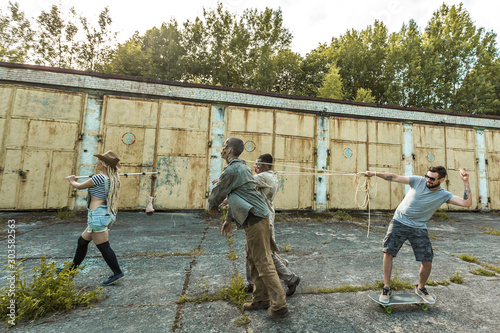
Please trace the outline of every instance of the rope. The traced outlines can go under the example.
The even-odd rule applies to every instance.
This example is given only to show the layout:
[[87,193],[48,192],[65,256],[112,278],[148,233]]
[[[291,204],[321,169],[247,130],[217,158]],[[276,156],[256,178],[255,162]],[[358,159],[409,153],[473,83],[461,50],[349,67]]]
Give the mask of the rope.
[[[358,207],[362,209],[368,208],[368,227],[367,238],[369,237],[371,225],[371,217],[370,196],[375,197],[378,191],[377,182],[373,183],[374,192],[372,189],[371,178],[366,176],[364,172],[353,173],[347,172],[341,172],[333,170],[310,168],[306,167],[274,163],[258,162],[261,164],[275,166],[280,166],[286,168],[299,168],[303,170],[315,171],[314,172],[292,171],[274,171],[278,174],[285,176],[302,176],[309,175],[316,176],[339,175],[353,176],[352,184],[355,190],[355,201]],[[358,192],[365,192],[363,204],[359,204],[358,197]],[[365,181],[361,184],[360,177],[365,175]],[[242,160],[246,162],[253,163],[255,161],[246,160]],[[375,179],[376,177],[376,171],[375,173]]]

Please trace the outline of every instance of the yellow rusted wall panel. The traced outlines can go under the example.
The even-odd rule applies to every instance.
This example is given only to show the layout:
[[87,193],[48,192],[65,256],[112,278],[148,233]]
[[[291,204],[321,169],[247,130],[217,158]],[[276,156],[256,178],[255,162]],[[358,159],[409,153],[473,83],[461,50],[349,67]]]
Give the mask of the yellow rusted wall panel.
[[135,127],[141,126],[154,127],[156,126],[156,122],[158,106],[158,102],[154,100],[149,100],[130,98],[106,96],[105,101],[106,116],[105,120],[106,124],[123,125],[131,125]]
[[454,149],[471,150],[475,150],[476,146],[476,130],[468,128],[446,127],[446,145],[449,150],[450,148]]
[[280,176],[280,184],[275,201],[275,207],[278,209],[308,209],[314,206],[314,189],[315,179],[314,175],[292,175],[301,172],[311,172],[315,167],[315,157],[314,153],[315,143],[315,129],[316,117],[311,115],[280,111],[276,111],[276,128],[274,148],[276,164],[286,165],[286,168],[276,166],[276,170],[284,171],[285,175]]
[[490,201],[489,205],[491,210],[496,210],[500,209],[500,195],[497,194],[500,193],[500,180],[489,180],[488,184],[488,188]]
[[5,85],[0,85],[0,117],[4,117],[6,116],[10,106],[11,95],[13,91],[13,88],[9,86]]
[[394,122],[370,121],[366,124],[368,124],[368,143],[390,144],[401,145],[402,143],[402,124]]
[[46,208],[59,209],[63,207],[68,207],[70,199],[71,188],[67,180],[65,177],[72,174],[72,172],[74,152],[54,151],[52,155],[52,161],[48,169],[50,173],[50,182],[46,185],[48,185],[47,199]]
[[276,209],[294,210],[299,209],[311,208],[313,204],[313,189],[314,176],[308,175],[301,175],[297,173],[305,173],[310,172],[310,163],[302,163],[276,159],[275,162],[276,164],[275,169],[278,173],[278,191],[274,203]]
[[206,205],[205,192],[206,181],[207,159],[204,157],[191,157],[159,156],[158,167],[161,174],[157,180],[155,206],[159,208],[178,209],[204,209]]
[[[121,159],[124,164],[131,164],[133,165],[142,164],[143,158],[143,152],[145,141],[145,129],[140,127],[106,125],[104,140],[104,147],[103,152],[110,150],[114,151]],[[130,172],[127,169],[126,172]]]
[[354,119],[338,118],[331,118],[329,122],[331,137],[337,140],[356,141],[367,142],[368,127],[367,122],[363,120]]
[[20,147],[24,146],[26,140],[26,136],[28,127],[28,123],[27,119],[11,119],[10,128],[6,130],[8,133],[6,141],[6,147]]
[[28,134],[27,147],[33,148],[50,149],[74,149],[78,131],[78,124],[76,123],[59,122],[40,120],[31,120],[28,125]]
[[155,204],[158,208],[169,209],[198,209],[205,208],[208,173],[207,155],[208,151],[208,134],[210,114],[210,105],[184,102],[162,101],[161,106],[160,127],[158,147],[158,169],[161,173],[156,182],[156,189]]
[[448,209],[458,210],[477,209],[479,202],[478,180],[477,177],[478,175],[476,159],[476,131],[472,129],[448,127],[445,130],[447,151],[446,152],[446,158],[447,162],[445,166],[448,173],[446,186],[449,191],[458,196],[463,196],[464,188],[459,172],[461,167],[469,172],[469,182],[472,195],[472,208],[466,208],[453,205],[448,205]]
[[234,107],[229,107],[225,110],[228,112],[228,123],[231,131],[236,132],[266,133],[273,134],[274,115],[274,111],[265,109],[257,109]]
[[446,166],[446,160],[445,137],[444,127],[414,124],[413,127],[413,136],[415,160],[414,163],[414,175],[425,175],[428,167],[432,165],[439,165]]
[[210,105],[206,104],[199,104],[183,102],[163,101],[161,103],[161,117],[160,124],[161,128],[170,128],[192,130],[206,132],[208,129],[208,121],[207,121],[210,110]]
[[249,167],[253,169],[253,163],[260,155],[268,153],[272,155],[273,147],[273,136],[269,134],[251,133],[243,132],[230,132],[228,137],[237,137],[243,140],[245,144],[245,149],[239,158],[249,161],[247,164]]
[[297,113],[281,111],[276,111],[276,135],[284,135],[300,137],[309,137],[311,138],[315,137],[315,129],[316,117],[313,115]]
[[487,162],[486,169],[488,181],[488,196],[490,200],[489,208],[493,210],[499,210],[500,208],[500,137],[500,131],[492,130],[485,130],[484,132],[486,149],[486,155],[485,157]]
[[206,156],[207,150],[207,133],[200,131],[194,131],[171,129],[160,129],[160,133],[158,151],[159,156],[160,155],[189,156]]
[[[356,189],[353,185],[354,175],[346,175],[343,173],[349,173],[354,174],[361,170],[367,170],[367,160],[366,143],[361,142],[341,141],[331,140],[330,146],[331,152],[329,169],[334,171],[334,175],[328,176],[329,182],[329,187],[328,192],[330,195],[329,208],[338,209],[357,209],[356,198]],[[362,195],[358,195],[361,205],[363,200]]]
[[[103,151],[112,150],[120,156],[122,167],[121,173],[149,172],[153,170],[155,147],[157,119],[159,104],[159,100],[105,96],[104,103],[104,110],[105,116],[103,128]],[[128,177],[121,177],[121,184],[119,209],[136,209],[140,207],[144,207],[149,196],[151,181],[150,176],[132,176]]]
[[45,208],[44,205],[46,195],[45,186],[47,179],[47,173],[51,156],[51,152],[46,150],[32,150],[30,151],[25,151],[24,158],[23,169],[26,173],[26,179],[21,180],[20,190],[18,198],[17,208],[22,209],[40,209]]
[[[144,199],[139,197],[141,177],[135,176],[128,176],[130,177],[120,176],[120,192],[119,207],[122,209],[137,209],[139,200]],[[142,168],[140,167],[127,166],[126,172],[130,173],[134,173],[143,172]],[[148,176],[143,178],[149,178]]]
[[47,119],[64,120],[76,122],[80,120],[81,109],[84,102],[84,94],[80,93],[63,92],[32,88],[28,89],[18,88],[16,92],[13,111],[12,115],[18,117],[43,118]]
[[4,170],[1,174],[2,180],[0,188],[0,208],[5,209],[12,209],[16,207],[17,197],[17,193],[19,177],[19,170],[21,170],[22,150],[11,150],[7,149],[6,152],[5,159]]
[[307,138],[296,137],[282,136],[276,136],[275,143],[275,157],[278,159],[282,159],[301,162],[307,162],[314,163],[314,143],[313,139]]

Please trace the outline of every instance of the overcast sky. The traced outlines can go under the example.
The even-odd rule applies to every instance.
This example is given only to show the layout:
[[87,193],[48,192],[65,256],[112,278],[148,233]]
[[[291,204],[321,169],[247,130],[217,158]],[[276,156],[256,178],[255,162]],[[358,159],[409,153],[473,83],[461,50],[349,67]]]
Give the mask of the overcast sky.
[[[291,31],[293,36],[292,51],[299,53],[303,56],[321,43],[329,43],[332,37],[337,37],[351,29],[362,30],[378,19],[384,22],[390,32],[399,31],[403,23],[407,23],[411,19],[415,19],[422,32],[433,13],[443,2],[450,6],[462,2],[469,13],[476,26],[500,33],[500,1],[496,0],[380,0],[265,0],[220,0],[230,12],[241,14],[245,8],[255,8],[262,10],[266,7],[282,10],[285,27]],[[58,4],[66,13],[68,8],[75,7],[76,11],[91,20],[92,16],[96,17],[105,6],[109,6],[110,12],[113,19],[112,30],[120,32],[118,38],[120,42],[127,40],[136,31],[143,33],[154,26],[160,26],[162,22],[167,22],[173,17],[180,24],[188,20],[194,20],[197,16],[202,17],[203,8],[216,8],[217,0],[82,0],[10,0],[19,2],[22,10],[30,17],[39,15],[42,10],[49,11],[52,4]],[[0,0],[1,8],[6,9],[9,0]]]

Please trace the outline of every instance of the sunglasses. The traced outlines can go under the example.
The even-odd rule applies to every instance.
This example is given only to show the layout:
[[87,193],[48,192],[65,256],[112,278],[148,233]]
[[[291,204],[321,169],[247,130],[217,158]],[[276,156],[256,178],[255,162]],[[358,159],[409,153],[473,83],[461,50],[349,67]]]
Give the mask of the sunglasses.
[[442,177],[439,178],[431,177],[427,175],[425,175],[425,179],[426,178],[433,182],[437,179],[439,179]]

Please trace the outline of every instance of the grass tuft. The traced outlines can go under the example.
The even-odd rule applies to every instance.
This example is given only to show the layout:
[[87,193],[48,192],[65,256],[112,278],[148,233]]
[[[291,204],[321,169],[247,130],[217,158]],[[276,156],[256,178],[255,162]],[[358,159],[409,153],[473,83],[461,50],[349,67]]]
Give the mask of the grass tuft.
[[467,262],[479,264],[479,260],[475,257],[471,255],[467,254],[463,254],[459,255],[459,257],[460,259]]
[[292,245],[288,244],[283,243],[282,248],[283,251],[286,252],[290,252],[291,250],[291,246]]
[[473,269],[469,268],[469,272],[475,275],[487,276],[491,277],[496,275],[495,272],[494,272],[480,268]]
[[354,219],[350,214],[344,211],[340,210],[334,213],[339,221],[353,221]]
[[457,284],[460,284],[464,283],[464,280],[459,273],[460,272],[456,272],[453,276],[450,277],[450,281]]
[[446,220],[450,220],[450,218],[445,211],[446,210],[439,209],[438,212],[437,210],[433,216],[434,219]]
[[75,217],[76,215],[76,213],[72,211],[66,210],[68,209],[61,209],[57,211],[56,216],[58,219],[63,220],[67,220]]
[[[15,293],[13,296],[9,286],[0,289],[0,319],[5,322],[8,326],[12,326],[20,322],[34,320],[61,312],[67,312],[79,307],[88,307],[101,299],[102,288],[98,287],[91,291],[86,291],[85,288],[77,289],[74,284],[74,279],[82,267],[69,271],[70,263],[66,263],[62,273],[57,274],[55,262],[48,262],[46,257],[41,257],[39,265],[32,268],[32,273],[30,277],[21,267],[22,260],[13,267],[9,268],[15,278]],[[11,300],[15,300],[15,320],[9,316]]]

